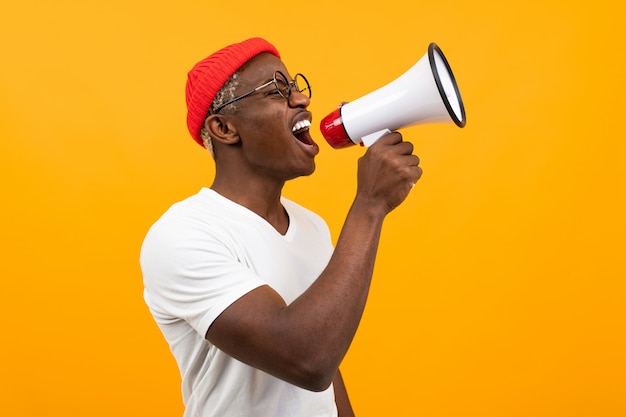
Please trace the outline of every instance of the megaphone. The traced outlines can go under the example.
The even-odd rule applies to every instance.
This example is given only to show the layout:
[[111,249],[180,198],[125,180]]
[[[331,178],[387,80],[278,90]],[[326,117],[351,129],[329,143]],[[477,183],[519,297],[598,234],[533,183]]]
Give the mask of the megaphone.
[[354,101],[342,104],[321,121],[320,126],[322,134],[330,145],[336,149],[348,147],[357,144],[370,146],[385,134],[401,128],[424,123],[454,122],[458,127],[464,127],[466,123],[465,110],[457,84],[449,64],[440,48],[434,43],[430,43],[428,51],[417,63],[401,76],[388,84]]

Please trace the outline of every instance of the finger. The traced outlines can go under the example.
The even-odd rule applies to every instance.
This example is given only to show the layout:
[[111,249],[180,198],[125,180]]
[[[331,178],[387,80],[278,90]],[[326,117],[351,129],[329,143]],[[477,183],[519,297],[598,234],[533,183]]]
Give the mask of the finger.
[[413,154],[409,154],[411,155],[406,155],[404,158],[407,165],[412,166],[419,166],[420,161],[419,157]]
[[414,150],[414,146],[411,142],[401,141],[394,144],[389,145],[391,149],[393,149],[394,153],[398,154],[399,155],[408,155],[412,154]]
[[415,172],[414,173],[414,182],[417,182],[421,177],[423,173],[423,169],[418,166],[414,167]]
[[394,145],[402,142],[402,137],[401,133],[395,131],[381,137],[376,143],[380,143],[382,145]]

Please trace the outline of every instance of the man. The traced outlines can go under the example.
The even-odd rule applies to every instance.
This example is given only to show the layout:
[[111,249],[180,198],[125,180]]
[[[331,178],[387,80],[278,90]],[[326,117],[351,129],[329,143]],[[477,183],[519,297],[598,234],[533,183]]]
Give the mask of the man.
[[275,47],[263,39],[254,38],[226,47],[199,62],[188,74],[187,90],[188,126],[193,138],[213,153],[216,169],[213,185],[172,206],[151,228],[142,246],[141,265],[144,277],[146,303],[167,340],[181,371],[185,416],[322,417],[354,415],[338,368],[350,345],[365,307],[384,217],[405,199],[421,173],[412,145],[395,132],[384,137],[368,149],[359,161],[357,192],[334,250],[327,225],[315,214],[280,195],[286,181],[313,173],[318,148],[308,132],[312,116],[308,109],[311,88],[303,75],[290,76]]

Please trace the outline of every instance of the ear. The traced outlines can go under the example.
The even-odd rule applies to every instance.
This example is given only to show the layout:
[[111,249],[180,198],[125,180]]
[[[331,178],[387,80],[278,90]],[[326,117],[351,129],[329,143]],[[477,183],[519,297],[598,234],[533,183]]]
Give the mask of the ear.
[[206,119],[204,127],[207,129],[212,139],[215,141],[229,145],[239,142],[240,138],[235,127],[227,115],[213,114]]

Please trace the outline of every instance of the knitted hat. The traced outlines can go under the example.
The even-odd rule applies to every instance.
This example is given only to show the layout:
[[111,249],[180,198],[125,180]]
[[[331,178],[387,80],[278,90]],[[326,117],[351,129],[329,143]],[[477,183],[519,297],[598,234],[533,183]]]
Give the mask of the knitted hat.
[[186,86],[187,124],[190,134],[197,143],[203,145],[200,133],[208,111],[217,93],[228,79],[244,64],[262,52],[268,52],[280,58],[278,51],[273,45],[261,38],[252,38],[247,40],[224,47],[196,64],[189,72]]

